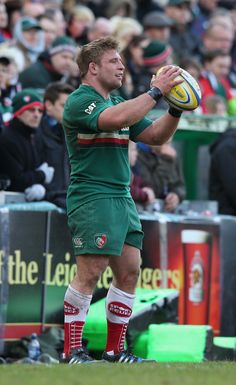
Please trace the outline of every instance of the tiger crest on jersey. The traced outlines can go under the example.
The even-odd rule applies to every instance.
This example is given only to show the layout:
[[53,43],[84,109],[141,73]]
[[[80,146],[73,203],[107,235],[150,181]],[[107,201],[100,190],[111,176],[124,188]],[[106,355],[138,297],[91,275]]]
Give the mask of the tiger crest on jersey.
[[100,249],[104,247],[107,241],[107,235],[105,234],[95,234],[94,238],[95,244],[99,249]]

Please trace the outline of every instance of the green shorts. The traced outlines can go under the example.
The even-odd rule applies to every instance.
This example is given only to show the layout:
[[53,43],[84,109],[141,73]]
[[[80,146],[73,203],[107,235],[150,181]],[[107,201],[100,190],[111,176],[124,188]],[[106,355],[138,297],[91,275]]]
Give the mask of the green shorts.
[[140,220],[133,200],[128,198],[104,198],[95,200],[83,205],[72,213],[68,215],[68,224],[72,234],[72,242],[75,256],[85,254],[121,255],[124,244],[128,244],[142,250],[143,233]]

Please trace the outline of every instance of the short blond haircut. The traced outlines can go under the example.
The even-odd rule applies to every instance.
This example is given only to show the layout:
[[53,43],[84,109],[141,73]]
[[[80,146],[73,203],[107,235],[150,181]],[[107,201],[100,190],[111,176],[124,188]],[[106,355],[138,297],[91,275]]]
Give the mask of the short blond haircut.
[[95,40],[81,47],[78,54],[77,59],[77,63],[79,67],[81,80],[82,79],[86,76],[86,75],[88,71],[89,65],[92,62],[99,64],[104,53],[111,50],[119,50],[119,45],[116,39],[115,39],[111,37],[105,37],[107,38],[103,38]]

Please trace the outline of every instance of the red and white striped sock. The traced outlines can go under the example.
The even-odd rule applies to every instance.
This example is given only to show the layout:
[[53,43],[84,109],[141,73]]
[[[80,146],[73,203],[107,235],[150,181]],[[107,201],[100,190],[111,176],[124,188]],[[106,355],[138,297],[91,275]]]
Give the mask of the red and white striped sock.
[[106,311],[108,331],[106,349],[107,354],[115,354],[120,352],[124,350],[125,338],[129,320],[132,313],[132,309],[135,297],[135,295],[127,293],[115,287],[111,284],[107,295],[106,304]]
[[92,295],[87,295],[80,293],[69,285],[64,298],[64,353],[66,357],[70,355],[72,349],[82,348],[82,334],[83,328],[85,321],[89,308],[92,297]]

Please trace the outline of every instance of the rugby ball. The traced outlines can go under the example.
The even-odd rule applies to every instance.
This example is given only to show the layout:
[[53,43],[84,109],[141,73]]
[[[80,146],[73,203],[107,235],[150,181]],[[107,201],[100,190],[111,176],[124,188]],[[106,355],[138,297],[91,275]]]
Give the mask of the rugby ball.
[[[170,105],[177,109],[182,110],[191,111],[196,109],[200,105],[201,99],[201,92],[199,84],[197,82],[186,70],[182,69],[182,73],[176,78],[184,81],[181,84],[174,86],[169,93],[164,96],[164,98],[168,103]],[[157,74],[164,68],[162,67]]]

